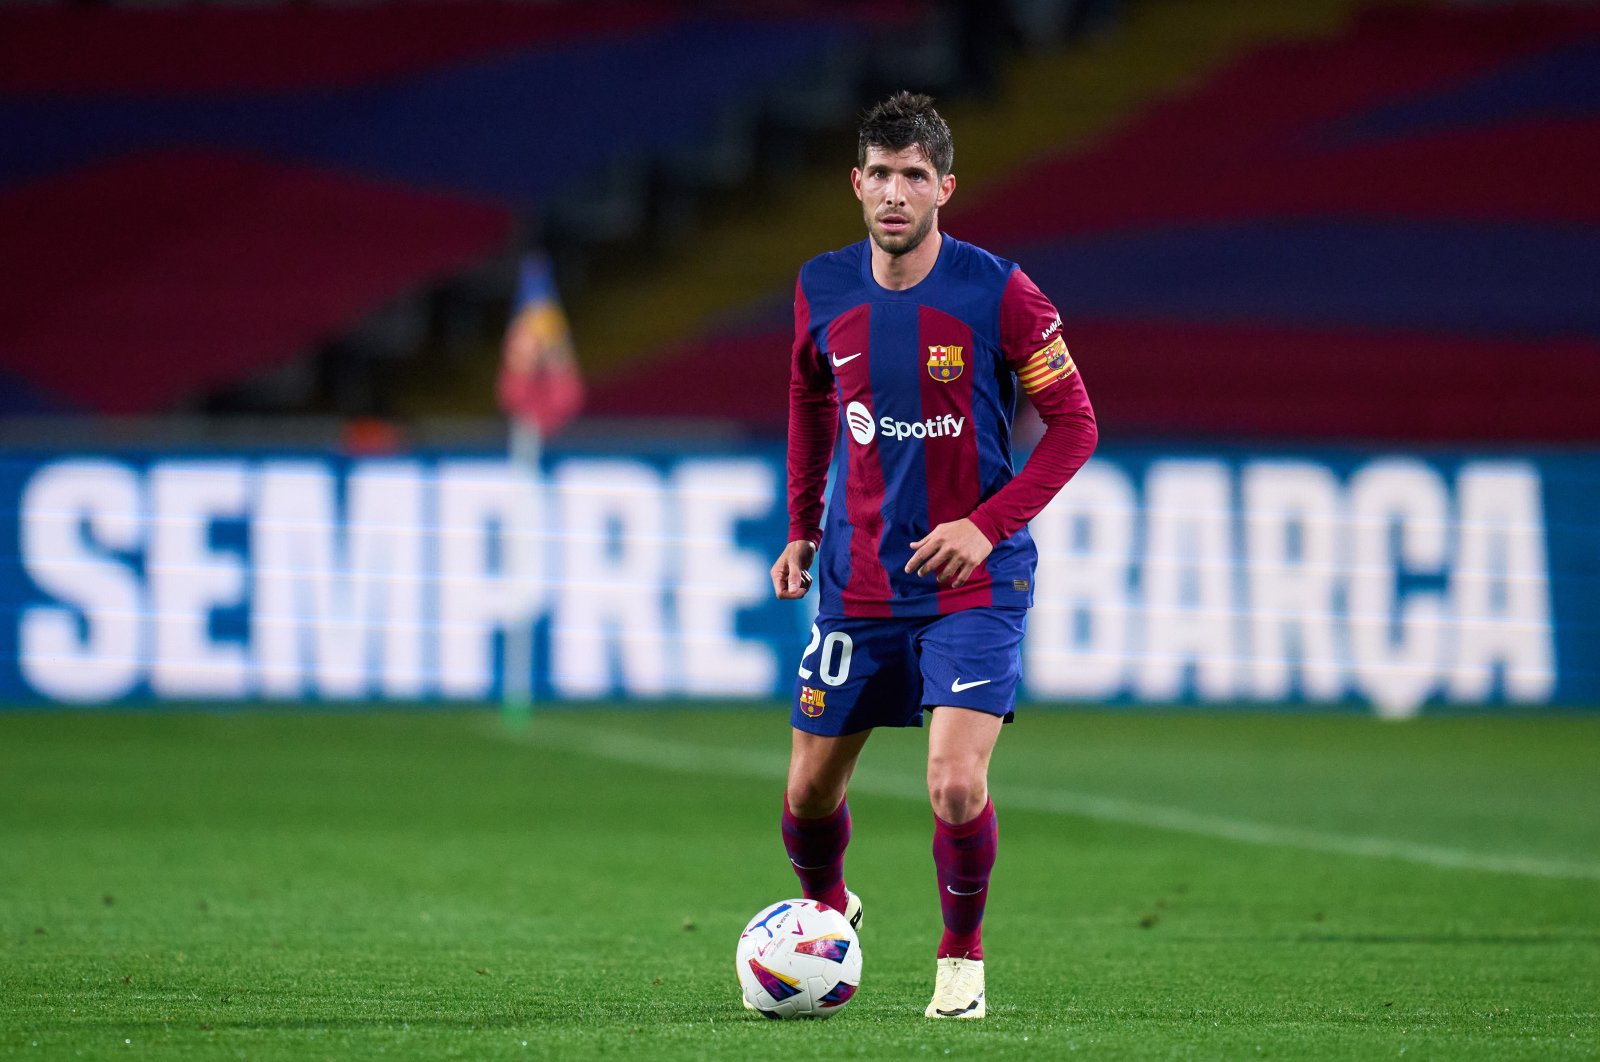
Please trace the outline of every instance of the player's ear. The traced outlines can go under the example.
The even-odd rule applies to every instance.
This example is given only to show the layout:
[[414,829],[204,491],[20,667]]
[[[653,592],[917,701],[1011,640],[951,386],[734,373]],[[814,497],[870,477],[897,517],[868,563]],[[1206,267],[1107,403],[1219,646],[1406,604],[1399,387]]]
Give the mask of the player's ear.
[[954,173],[944,175],[940,182],[940,190],[936,205],[943,206],[952,196],[956,186],[956,179]]
[[862,189],[862,170],[858,167],[853,167],[851,173],[851,184],[855,195],[858,200],[862,200],[863,196]]

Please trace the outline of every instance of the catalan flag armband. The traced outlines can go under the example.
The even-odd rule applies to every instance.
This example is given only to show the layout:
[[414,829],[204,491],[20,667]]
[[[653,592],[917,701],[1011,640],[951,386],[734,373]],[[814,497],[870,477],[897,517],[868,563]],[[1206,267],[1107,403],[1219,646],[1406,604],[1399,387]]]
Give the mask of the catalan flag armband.
[[1034,353],[1017,373],[1025,392],[1032,395],[1071,375],[1076,370],[1063,339],[1058,335],[1051,343]]

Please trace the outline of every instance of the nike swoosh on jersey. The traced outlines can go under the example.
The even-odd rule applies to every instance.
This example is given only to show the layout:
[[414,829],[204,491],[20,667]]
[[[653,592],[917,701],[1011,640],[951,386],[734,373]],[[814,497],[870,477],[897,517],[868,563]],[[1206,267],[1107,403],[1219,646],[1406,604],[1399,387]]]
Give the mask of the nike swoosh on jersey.
[[831,355],[832,364],[834,368],[838,368],[860,357],[862,353],[857,353],[848,356],[842,357],[836,354]]
[[969,682],[963,682],[958,678],[952,682],[951,691],[957,693],[962,692],[968,689],[987,684],[993,680],[980,680]]

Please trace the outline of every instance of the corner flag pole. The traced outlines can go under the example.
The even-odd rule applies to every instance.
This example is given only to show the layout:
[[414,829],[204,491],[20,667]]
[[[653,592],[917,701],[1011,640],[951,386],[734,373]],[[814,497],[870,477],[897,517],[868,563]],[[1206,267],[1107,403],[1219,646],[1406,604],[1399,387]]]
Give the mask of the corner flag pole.
[[[543,443],[579,413],[585,392],[572,347],[571,330],[556,293],[551,262],[544,254],[531,250],[521,261],[515,309],[505,337],[501,370],[496,386],[498,402],[510,421],[508,462],[513,472],[524,477],[531,495],[541,495]],[[530,603],[524,612],[506,620],[502,677],[502,714],[508,728],[520,729],[528,725],[535,699],[536,675],[535,607]],[[532,527],[512,529],[514,545],[524,559],[542,557],[546,551],[546,506],[537,504]],[[552,581],[542,560],[527,567],[506,564],[507,578],[536,578],[547,588]],[[515,595],[526,603],[532,595]]]
[[[504,659],[502,673],[502,719],[508,730],[523,731],[530,721],[535,700],[534,683],[537,647],[534,635],[535,616],[531,611],[507,623],[504,638]],[[540,478],[543,441],[538,426],[529,422],[512,420],[508,456],[511,467],[536,484]],[[511,536],[520,548],[527,548],[530,541],[543,546],[542,528],[525,528],[527,533]]]

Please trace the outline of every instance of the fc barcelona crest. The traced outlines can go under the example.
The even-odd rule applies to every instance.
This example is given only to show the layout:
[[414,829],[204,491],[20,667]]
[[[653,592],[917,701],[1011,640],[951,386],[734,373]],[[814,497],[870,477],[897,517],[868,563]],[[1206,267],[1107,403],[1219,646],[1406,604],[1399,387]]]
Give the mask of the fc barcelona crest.
[[825,709],[825,691],[802,685],[800,689],[799,702],[800,709],[804,715],[813,718],[821,716]]
[[964,347],[959,346],[930,345],[927,367],[930,376],[937,381],[947,383],[958,379],[962,376],[965,366],[962,356]]

